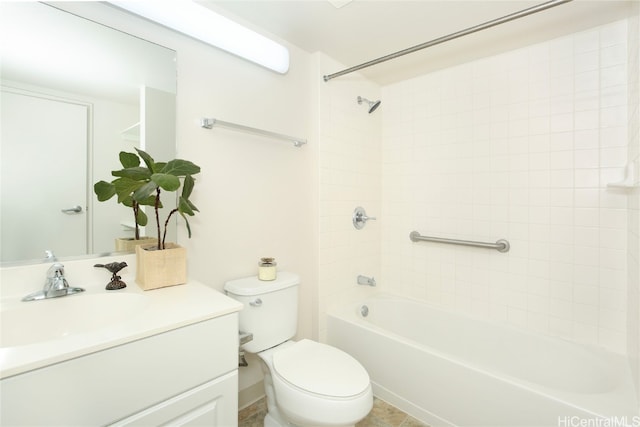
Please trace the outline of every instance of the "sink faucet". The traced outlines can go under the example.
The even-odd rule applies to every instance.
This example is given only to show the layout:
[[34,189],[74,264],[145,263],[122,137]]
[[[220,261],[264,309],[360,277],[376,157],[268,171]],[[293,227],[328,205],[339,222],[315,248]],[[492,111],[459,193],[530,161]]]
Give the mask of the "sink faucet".
[[64,266],[59,263],[54,263],[47,271],[45,284],[42,290],[30,294],[24,297],[21,301],[30,301],[46,299],[65,296],[85,291],[84,288],[70,287],[64,275]]

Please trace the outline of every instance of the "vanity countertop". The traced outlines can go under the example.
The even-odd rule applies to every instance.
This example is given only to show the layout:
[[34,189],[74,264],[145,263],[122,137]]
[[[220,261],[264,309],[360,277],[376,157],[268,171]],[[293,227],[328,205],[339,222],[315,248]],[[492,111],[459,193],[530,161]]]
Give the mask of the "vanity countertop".
[[[129,286],[120,290],[106,292],[104,288],[110,277],[106,270],[93,267],[95,260],[82,263],[65,263],[65,269],[70,273],[75,270],[75,278],[65,272],[70,285],[85,288],[85,292],[64,297],[38,301],[22,302],[21,297],[38,289],[37,285],[26,288],[15,287],[15,283],[6,283],[31,274],[15,274],[21,271],[2,270],[2,298],[0,302],[0,313],[2,317],[0,339],[0,378],[5,378],[67,360],[196,323],[237,312],[243,308],[241,303],[202,283],[191,281],[185,284],[148,291],[141,290],[135,283],[135,270],[129,266],[119,274]],[[39,335],[41,328],[45,337],[55,324],[55,338],[47,337],[41,340],[21,336],[23,327],[26,335],[34,332]],[[81,268],[91,273],[80,281],[78,272]],[[128,261],[130,266],[135,263],[135,257],[126,256]],[[18,317],[10,313],[14,311],[24,310]],[[28,321],[14,321],[23,318],[26,309]],[[79,307],[81,315],[76,319],[74,313]],[[96,262],[111,262],[111,259],[101,259]],[[102,304],[103,300],[109,304],[107,310]],[[46,270],[47,265],[37,269]],[[43,277],[40,272],[36,276]]]

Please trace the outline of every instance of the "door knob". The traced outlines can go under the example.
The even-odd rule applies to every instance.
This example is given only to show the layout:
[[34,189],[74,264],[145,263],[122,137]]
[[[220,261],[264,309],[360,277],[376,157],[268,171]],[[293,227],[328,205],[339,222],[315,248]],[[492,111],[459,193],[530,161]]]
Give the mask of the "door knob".
[[80,205],[77,205],[71,208],[62,209],[61,212],[68,214],[76,214],[81,213],[83,209],[82,208]]

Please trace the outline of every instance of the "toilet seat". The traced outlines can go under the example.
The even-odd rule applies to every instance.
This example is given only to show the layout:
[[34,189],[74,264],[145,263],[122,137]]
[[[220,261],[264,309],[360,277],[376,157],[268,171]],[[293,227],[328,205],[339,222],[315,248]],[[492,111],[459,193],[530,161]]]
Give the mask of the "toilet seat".
[[342,426],[353,425],[365,417],[372,407],[373,395],[368,374],[362,365],[349,355],[334,347],[308,340],[302,340],[298,342],[288,341],[257,354],[267,367],[265,382],[271,384],[279,412],[291,423],[302,426]]
[[370,384],[370,380],[367,372],[358,361],[348,354],[334,347],[309,340],[304,339],[273,354],[273,372],[281,379],[291,385],[307,393],[334,398],[348,398],[360,395],[367,390]]

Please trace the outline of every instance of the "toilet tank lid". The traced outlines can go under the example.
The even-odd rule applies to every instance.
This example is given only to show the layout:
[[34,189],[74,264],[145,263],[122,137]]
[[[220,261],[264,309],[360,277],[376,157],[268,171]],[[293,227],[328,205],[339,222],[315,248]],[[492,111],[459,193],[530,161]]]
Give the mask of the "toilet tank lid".
[[259,280],[257,276],[252,276],[233,280],[225,282],[224,290],[232,294],[240,296],[248,296],[259,295],[279,290],[298,285],[300,283],[300,279],[297,274],[288,272],[278,272],[276,280],[266,281]]

